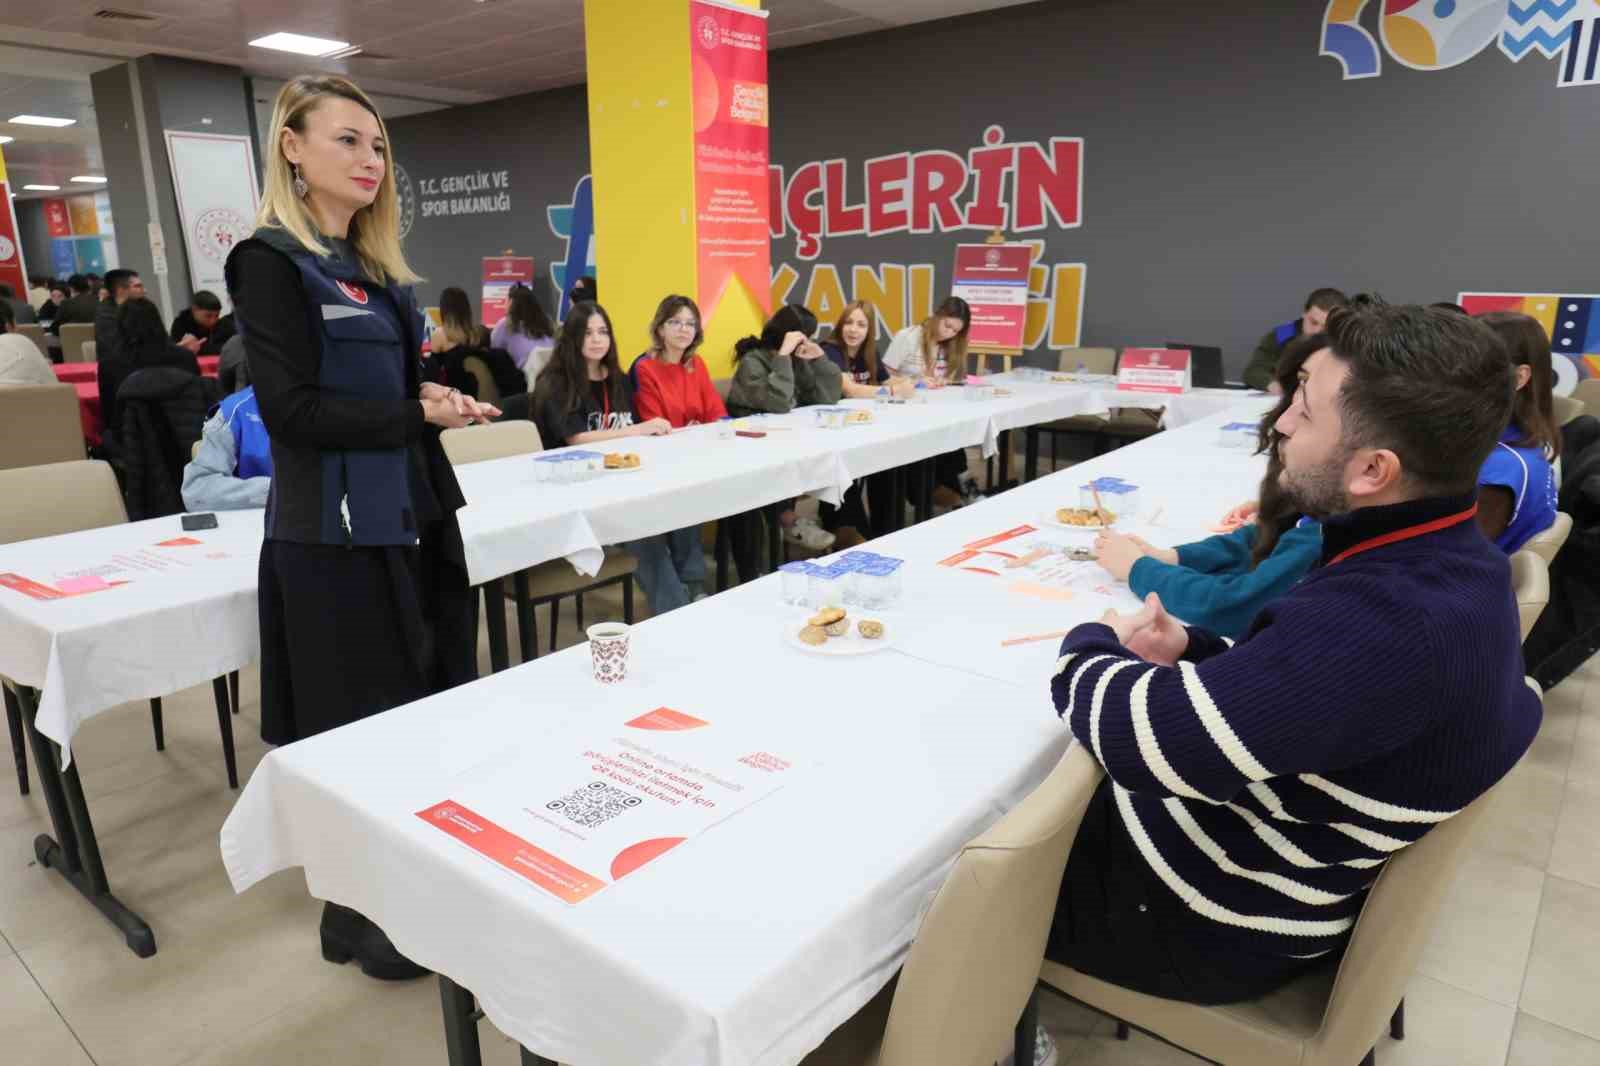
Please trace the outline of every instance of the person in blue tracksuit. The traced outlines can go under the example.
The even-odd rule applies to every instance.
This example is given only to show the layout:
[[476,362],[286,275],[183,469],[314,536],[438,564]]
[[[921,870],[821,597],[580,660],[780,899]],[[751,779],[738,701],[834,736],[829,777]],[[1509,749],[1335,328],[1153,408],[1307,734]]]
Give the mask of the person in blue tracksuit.
[[1477,522],[1487,537],[1509,556],[1554,523],[1558,508],[1558,488],[1552,466],[1560,454],[1562,438],[1553,409],[1553,367],[1549,338],[1539,321],[1517,312],[1487,312],[1477,317],[1497,333],[1505,345],[1516,375],[1517,389],[1510,423],[1480,471]]
[[1328,344],[1324,334],[1299,335],[1287,345],[1278,366],[1279,401],[1260,423],[1260,450],[1268,455],[1267,469],[1260,486],[1259,499],[1234,511],[1235,516],[1252,519],[1233,531],[1172,549],[1158,548],[1137,537],[1106,531],[1095,543],[1100,564],[1143,599],[1154,590],[1173,617],[1233,639],[1243,635],[1261,608],[1293,587],[1318,561],[1322,548],[1321,524],[1299,514],[1285,500],[1278,481],[1282,469],[1275,423],[1293,402],[1301,369],[1307,358]]
[[185,465],[181,490],[186,510],[193,512],[265,508],[271,484],[272,466],[270,444],[252,386],[224,398],[203,425],[201,443],[192,461]]

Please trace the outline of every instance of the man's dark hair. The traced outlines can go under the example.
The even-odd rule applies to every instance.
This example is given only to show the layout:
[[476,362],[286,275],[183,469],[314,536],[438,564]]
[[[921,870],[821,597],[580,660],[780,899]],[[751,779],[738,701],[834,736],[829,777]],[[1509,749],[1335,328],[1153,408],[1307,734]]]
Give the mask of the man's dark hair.
[[104,284],[114,300],[119,293],[130,285],[133,278],[137,276],[137,271],[125,269],[114,269],[107,272],[104,279]]
[[1440,310],[1452,312],[1465,315],[1469,313],[1464,307],[1458,303],[1446,301],[1441,301],[1428,305],[1432,308]]
[[1325,287],[1316,289],[1307,297],[1304,307],[1305,312],[1315,308],[1328,312],[1345,305],[1349,302],[1345,294],[1339,289]]
[[0,299],[9,300],[17,298],[14,288],[8,283],[0,282]]
[[15,325],[15,314],[13,309],[9,303],[0,300],[0,333],[4,333],[11,332]]
[[207,290],[199,290],[194,293],[191,299],[191,307],[197,310],[220,312],[222,308],[220,300],[215,294]]
[[89,291],[89,285],[85,276],[81,274],[73,274],[68,278],[66,283],[71,294],[74,295],[79,295]]
[[1332,354],[1346,364],[1349,372],[1339,396],[1344,442],[1350,448],[1372,447],[1392,450],[1400,459],[1403,475],[1428,495],[1469,493],[1476,484],[1479,470],[1509,422],[1516,382],[1505,346],[1492,329],[1477,320],[1451,312],[1416,306],[1392,306],[1375,299],[1366,306],[1340,308],[1329,315],[1325,330]]

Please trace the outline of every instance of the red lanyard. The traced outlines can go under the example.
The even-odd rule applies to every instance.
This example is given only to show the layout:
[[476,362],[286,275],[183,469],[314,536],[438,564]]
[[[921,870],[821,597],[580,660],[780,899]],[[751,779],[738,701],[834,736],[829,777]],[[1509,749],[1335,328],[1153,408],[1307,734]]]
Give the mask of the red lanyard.
[[1453,526],[1472,519],[1479,509],[1476,502],[1465,511],[1428,522],[1387,533],[1356,544],[1330,559],[1326,565],[1331,566],[1352,556],[1385,545],[1410,539]]
[[609,381],[606,379],[602,379],[603,415],[602,430],[609,428],[610,405],[609,390]]

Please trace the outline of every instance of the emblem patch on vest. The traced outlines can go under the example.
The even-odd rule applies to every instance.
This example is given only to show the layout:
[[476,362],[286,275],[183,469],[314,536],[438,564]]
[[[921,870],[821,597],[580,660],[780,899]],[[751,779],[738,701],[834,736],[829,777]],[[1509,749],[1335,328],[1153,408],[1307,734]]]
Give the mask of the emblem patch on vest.
[[365,306],[368,302],[368,294],[360,287],[338,279],[335,283],[340,291],[349,299],[356,304]]

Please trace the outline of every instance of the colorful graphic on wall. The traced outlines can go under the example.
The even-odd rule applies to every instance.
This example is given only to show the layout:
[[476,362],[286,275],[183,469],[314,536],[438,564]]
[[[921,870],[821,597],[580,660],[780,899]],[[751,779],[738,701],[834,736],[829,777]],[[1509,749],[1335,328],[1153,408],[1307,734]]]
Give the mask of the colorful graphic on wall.
[[1457,302],[1471,314],[1493,311],[1510,311],[1525,314],[1540,322],[1550,336],[1558,380],[1572,380],[1600,376],[1600,295],[1565,295],[1509,293],[1460,293]]
[[593,198],[591,175],[585,174],[576,183],[571,200],[565,204],[547,205],[547,219],[552,234],[566,242],[566,250],[562,260],[551,265],[550,274],[558,308],[558,319],[564,319],[570,307],[568,292],[577,279],[584,276],[596,277]]
[[[1319,54],[1338,60],[1346,80],[1376,77],[1382,74],[1382,51],[1405,67],[1421,71],[1445,70],[1470,60],[1497,42],[1503,56],[1517,63],[1532,51],[1558,62],[1557,84],[1564,87],[1600,83],[1600,0],[1334,0],[1329,0],[1323,16]],[[1381,43],[1360,21],[1369,8],[1379,9],[1375,19]]]

